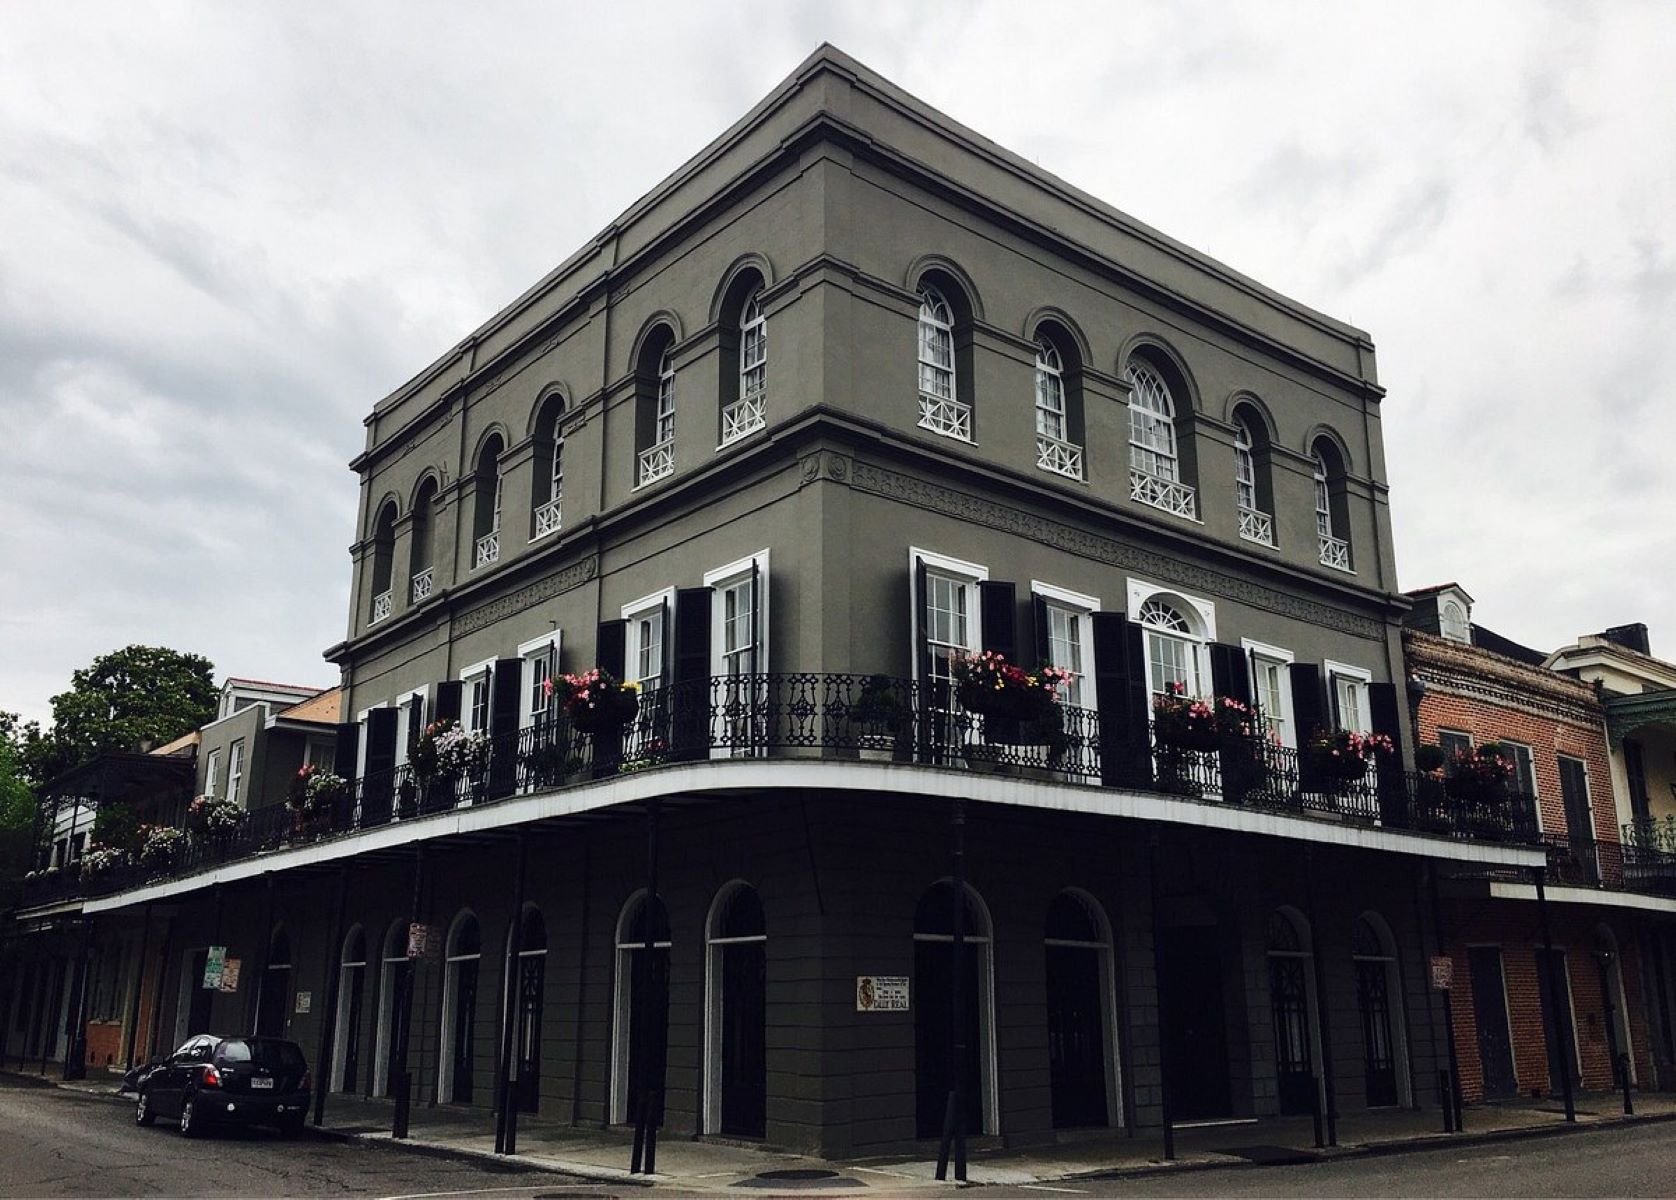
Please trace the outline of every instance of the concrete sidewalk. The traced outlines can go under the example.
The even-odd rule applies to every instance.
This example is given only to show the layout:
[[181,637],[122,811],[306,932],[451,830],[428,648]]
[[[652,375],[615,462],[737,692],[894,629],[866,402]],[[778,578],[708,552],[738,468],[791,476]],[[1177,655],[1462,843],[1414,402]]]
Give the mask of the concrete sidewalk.
[[[1618,1093],[1580,1096],[1576,1124],[1567,1126],[1558,1100],[1532,1100],[1477,1105],[1467,1109],[1465,1134],[1443,1134],[1437,1110],[1376,1110],[1343,1115],[1338,1122],[1338,1146],[1316,1149],[1311,1118],[1269,1118],[1177,1128],[1175,1160],[1164,1161],[1161,1130],[1096,1135],[1029,1147],[994,1147],[984,1138],[969,1151],[968,1184],[1033,1184],[1246,1164],[1380,1154],[1676,1119],[1676,1095],[1644,1093],[1635,1096],[1636,1115],[1624,1117]],[[659,1140],[656,1175],[629,1175],[631,1140],[621,1131],[576,1128],[539,1117],[522,1116],[518,1128],[517,1164],[619,1187],[655,1185],[684,1192],[789,1190],[910,1192],[953,1186],[935,1181],[934,1145],[915,1153],[832,1162],[746,1143],[666,1137]],[[494,1119],[488,1110],[447,1105],[415,1106],[406,1142],[392,1140],[390,1101],[331,1095],[323,1134],[392,1148],[465,1157],[504,1166],[510,1160],[494,1154]],[[117,1077],[90,1071],[90,1079],[68,1084],[36,1075],[12,1076],[114,1098]]]

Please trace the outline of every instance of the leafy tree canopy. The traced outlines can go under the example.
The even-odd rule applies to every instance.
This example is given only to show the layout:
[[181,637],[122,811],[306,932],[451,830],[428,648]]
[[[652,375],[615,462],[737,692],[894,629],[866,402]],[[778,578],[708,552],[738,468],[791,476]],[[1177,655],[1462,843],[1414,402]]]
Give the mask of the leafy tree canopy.
[[47,735],[26,726],[22,731],[22,753],[28,777],[38,785],[102,752],[137,749],[144,743],[161,744],[200,727],[215,716],[218,694],[213,678],[213,664],[205,657],[160,647],[132,645],[97,657],[88,667],[73,672],[69,690],[52,697],[53,727]]
[[34,796],[23,776],[21,756],[23,737],[17,714],[0,712],[0,912],[17,902],[17,881],[28,867],[35,808]]

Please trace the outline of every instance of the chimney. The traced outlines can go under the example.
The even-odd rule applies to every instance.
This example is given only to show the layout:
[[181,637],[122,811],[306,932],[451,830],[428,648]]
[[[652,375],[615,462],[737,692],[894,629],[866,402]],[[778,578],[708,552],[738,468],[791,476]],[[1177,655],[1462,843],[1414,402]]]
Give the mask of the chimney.
[[1651,657],[1648,626],[1643,623],[1634,623],[1607,628],[1601,635],[1609,641]]

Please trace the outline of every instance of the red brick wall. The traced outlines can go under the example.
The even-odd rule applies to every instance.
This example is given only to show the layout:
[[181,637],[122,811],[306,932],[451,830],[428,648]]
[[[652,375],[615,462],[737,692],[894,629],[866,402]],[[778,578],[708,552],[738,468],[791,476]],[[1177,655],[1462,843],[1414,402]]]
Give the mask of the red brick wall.
[[113,1065],[125,1065],[125,1059],[122,1053],[123,1045],[122,1027],[120,1023],[110,1022],[89,1022],[86,1031],[87,1044],[86,1063],[89,1068],[100,1068]]
[[[1535,951],[1543,943],[1535,902],[1515,900],[1446,901],[1443,906],[1444,934],[1455,969],[1451,998],[1463,1093],[1470,1102],[1484,1098],[1468,945],[1499,945],[1507,994],[1515,1074],[1521,1095],[1559,1094],[1549,1074]],[[1573,905],[1550,904],[1550,921],[1554,946],[1565,951],[1578,1046],[1581,1052],[1583,1089],[1606,1091],[1617,1086],[1609,1055],[1598,965],[1594,955],[1596,928],[1605,922],[1617,936],[1621,957],[1620,966],[1638,1082],[1651,1086],[1652,1068],[1637,944],[1621,914]]]

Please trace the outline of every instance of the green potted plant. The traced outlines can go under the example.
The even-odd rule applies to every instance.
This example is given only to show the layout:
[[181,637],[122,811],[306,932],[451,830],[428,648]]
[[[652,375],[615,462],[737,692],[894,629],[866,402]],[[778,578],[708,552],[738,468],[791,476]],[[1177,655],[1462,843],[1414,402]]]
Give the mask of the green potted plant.
[[1153,731],[1160,747],[1178,752],[1199,753],[1217,749],[1222,738],[1218,723],[1216,710],[1210,702],[1188,695],[1184,683],[1171,683],[1164,693],[1155,697],[1152,706]]
[[894,760],[898,738],[905,731],[907,708],[900,698],[898,683],[884,674],[874,674],[864,681],[851,714],[852,728],[860,756],[863,760],[888,762]]

